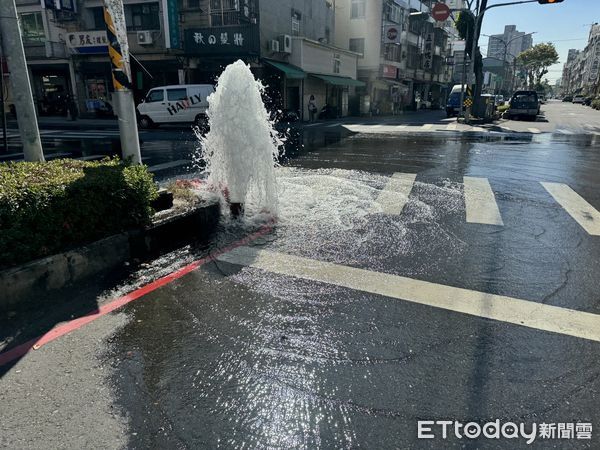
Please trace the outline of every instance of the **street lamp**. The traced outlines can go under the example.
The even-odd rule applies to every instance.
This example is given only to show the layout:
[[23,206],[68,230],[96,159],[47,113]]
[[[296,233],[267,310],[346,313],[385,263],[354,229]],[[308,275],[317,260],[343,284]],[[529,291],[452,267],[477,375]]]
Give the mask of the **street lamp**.
[[[507,71],[506,66],[508,51],[509,44],[519,39],[538,33],[539,32],[533,32],[517,36],[507,41],[501,38],[494,36],[483,34],[481,35],[489,37],[500,42],[504,45],[503,62],[503,86],[506,86]],[[515,56],[511,54],[512,58],[516,58]]]

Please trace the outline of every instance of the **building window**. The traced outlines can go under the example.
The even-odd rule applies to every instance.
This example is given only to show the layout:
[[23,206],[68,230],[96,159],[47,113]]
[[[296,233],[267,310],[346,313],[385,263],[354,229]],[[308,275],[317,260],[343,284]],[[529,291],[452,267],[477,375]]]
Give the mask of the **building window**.
[[35,42],[41,42],[45,41],[45,34],[42,19],[41,12],[35,12],[33,13],[24,13],[20,14],[20,18],[22,31],[22,36],[24,41]]
[[340,54],[334,54],[333,57],[334,57],[333,64],[333,73],[338,74],[340,73],[341,65],[341,58]]
[[291,22],[291,29],[292,35],[296,36],[300,35],[301,14],[293,10],[292,9]]
[[199,9],[200,7],[200,0],[187,0],[187,7],[190,9]]
[[103,8],[101,7],[93,7],[95,8],[90,8],[91,13],[93,22],[92,21],[92,26],[94,30],[101,30],[106,28],[104,19],[104,15]]
[[351,19],[364,19],[366,14],[366,0],[350,0],[352,1],[351,6]]
[[418,68],[419,64],[418,63],[419,59],[418,50],[417,46],[411,45],[409,45],[407,50],[407,66],[412,69]]
[[351,38],[349,41],[349,50],[358,53],[362,54],[364,56],[365,43],[365,39],[363,38]]
[[127,27],[133,31],[146,30],[160,30],[159,11],[159,7],[158,3],[150,3],[148,4],[139,4],[127,5],[130,9],[130,23],[127,23]]
[[253,3],[248,0],[210,0],[210,10],[211,26],[215,26],[238,25],[245,21],[249,21],[254,15],[254,8]]
[[401,46],[393,43],[387,43],[389,44],[385,44],[384,53],[384,59],[388,61],[399,62],[401,62]]
[[387,6],[387,10],[386,19],[391,22],[398,24],[402,24],[403,22],[403,9],[399,6],[395,4],[390,4]]

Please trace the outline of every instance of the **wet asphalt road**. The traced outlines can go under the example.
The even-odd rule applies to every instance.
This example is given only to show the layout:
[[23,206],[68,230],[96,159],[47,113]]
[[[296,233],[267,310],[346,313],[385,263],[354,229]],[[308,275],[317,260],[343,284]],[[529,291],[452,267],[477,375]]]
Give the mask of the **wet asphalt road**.
[[[567,325],[571,310],[600,315],[600,236],[594,234],[595,218],[587,209],[586,229],[575,218],[581,216],[581,203],[559,203],[541,183],[566,184],[598,212],[600,208],[600,138],[595,134],[458,135],[450,133],[355,134],[330,129],[307,131],[279,171],[279,220],[273,231],[249,244],[250,261],[224,256],[122,308],[124,314],[98,319],[89,333],[84,328],[25,357],[0,380],[3,423],[8,423],[0,443],[10,448],[42,447],[44,442],[81,443],[69,430],[79,423],[98,438],[87,442],[89,447],[174,448],[600,448],[600,342],[564,331],[544,331],[545,321],[554,314]],[[496,420],[519,423],[593,423],[592,440],[538,438],[530,447],[521,439],[445,439],[417,440],[417,420],[453,420],[483,423]],[[58,387],[74,377],[60,376],[65,369],[90,371],[89,384],[98,386],[91,412],[53,421],[54,407],[40,408],[52,425],[40,440],[27,440],[25,419],[36,411],[36,377],[51,378]],[[142,277],[147,281],[238,239],[261,226],[259,220],[241,226],[224,219],[218,233],[204,249],[182,249],[153,262],[117,288],[123,293]],[[491,320],[484,307],[467,315],[457,309],[463,295],[474,292],[498,295],[503,318],[514,312],[518,319]],[[408,289],[395,296],[376,292],[401,278],[408,282],[429,282],[435,298],[446,296],[450,306],[441,308],[413,300],[425,290],[422,283],[416,293]],[[480,192],[474,207],[468,203],[468,177],[487,180],[493,194],[492,203]],[[492,209],[495,203],[502,224],[468,222],[469,215]],[[401,174],[416,174],[407,198],[394,189],[393,179]],[[98,347],[93,364],[76,361],[82,347],[89,353],[90,341]],[[540,306],[522,317],[521,303],[508,305],[506,296]],[[301,265],[330,264],[308,277]],[[83,376],[70,395],[75,395],[88,385]],[[92,416],[95,410],[104,419],[97,428]],[[261,262],[262,254],[278,258],[275,263]],[[31,393],[24,401],[10,392]],[[367,283],[373,273],[378,277],[375,285]],[[406,203],[400,211],[394,209],[399,201]],[[68,401],[57,409],[70,411]],[[448,285],[465,291],[447,291]]]

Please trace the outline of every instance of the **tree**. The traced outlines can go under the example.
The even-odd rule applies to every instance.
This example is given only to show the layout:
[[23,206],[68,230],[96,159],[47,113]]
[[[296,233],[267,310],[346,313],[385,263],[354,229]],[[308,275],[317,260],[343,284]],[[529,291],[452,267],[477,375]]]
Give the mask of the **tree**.
[[[473,110],[476,116],[481,114],[484,107],[480,99],[483,82],[483,58],[478,43],[481,30],[475,30],[476,17],[479,16],[481,22],[488,4],[488,0],[466,0],[466,10],[460,13],[456,22],[456,26],[460,38],[466,41],[466,53],[474,62],[475,83],[474,96],[476,100]],[[472,55],[473,39],[477,43],[474,56]]]
[[541,43],[519,54],[517,58],[519,63],[526,71],[530,89],[534,89],[538,85],[542,85],[542,79],[548,72],[548,68],[552,65],[558,63],[559,57],[554,45],[551,43]]

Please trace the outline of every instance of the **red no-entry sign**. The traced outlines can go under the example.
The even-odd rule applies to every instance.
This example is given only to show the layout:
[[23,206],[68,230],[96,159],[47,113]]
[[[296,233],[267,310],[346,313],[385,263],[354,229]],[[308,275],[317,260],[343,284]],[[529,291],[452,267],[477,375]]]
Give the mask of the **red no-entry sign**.
[[433,7],[431,13],[432,17],[437,21],[446,21],[450,16],[451,12],[449,6],[444,3],[436,3]]

